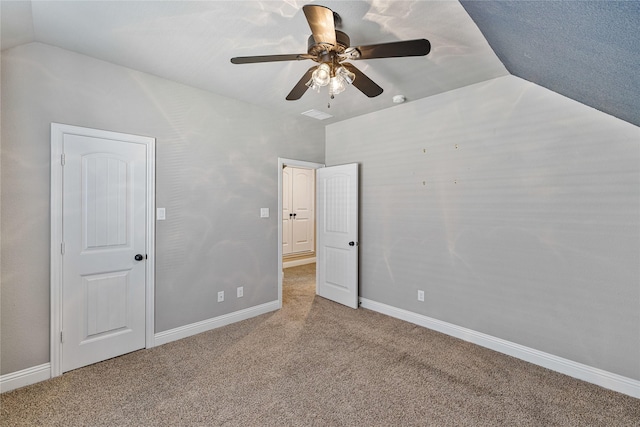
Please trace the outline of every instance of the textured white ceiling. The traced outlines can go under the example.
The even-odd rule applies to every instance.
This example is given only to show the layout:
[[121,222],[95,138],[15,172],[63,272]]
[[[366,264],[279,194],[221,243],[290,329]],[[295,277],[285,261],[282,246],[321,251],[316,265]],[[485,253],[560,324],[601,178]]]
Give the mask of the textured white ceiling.
[[334,115],[323,124],[394,106],[392,96],[402,94],[410,101],[509,74],[458,1],[401,1],[381,0],[359,1],[323,1],[319,3],[339,13],[342,18],[342,30],[350,36],[352,45],[364,45],[425,37],[432,43],[432,52],[425,57],[379,59],[358,61],[354,64],[384,89],[383,95],[369,99],[352,86],[335,98],[327,110],[328,93],[308,91],[299,101],[286,101],[285,97],[313,62],[301,61],[234,65],[229,58],[236,56],[305,53],[310,30],[301,9],[308,1],[289,0],[285,1],[92,1],[72,2],[28,1],[16,2],[2,1],[2,50],[33,41],[49,44],[274,110],[297,115],[312,108]]

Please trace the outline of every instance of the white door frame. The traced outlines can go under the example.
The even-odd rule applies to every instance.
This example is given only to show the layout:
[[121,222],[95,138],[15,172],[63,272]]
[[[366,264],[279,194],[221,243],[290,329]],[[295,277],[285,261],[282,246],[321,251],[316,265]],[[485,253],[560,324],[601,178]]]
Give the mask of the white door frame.
[[51,235],[50,258],[50,302],[51,306],[50,329],[50,355],[51,377],[62,375],[62,347],[61,343],[62,317],[62,263],[61,244],[63,236],[62,229],[62,178],[63,172],[62,163],[63,143],[64,135],[69,134],[145,144],[147,166],[146,177],[147,183],[146,218],[147,222],[146,237],[146,249],[147,259],[145,265],[146,270],[145,333],[145,348],[150,348],[154,346],[154,298],[155,280],[154,276],[155,266],[155,138],[139,136],[87,128],[55,123],[51,123],[51,167],[50,198]]
[[[282,226],[282,205],[283,201],[282,176],[282,171],[284,166],[290,166],[314,169],[325,167],[325,164],[311,162],[284,158],[279,157],[278,160],[278,216],[278,244],[277,253],[278,289],[278,307],[282,309],[282,287],[283,283],[282,240],[282,235],[283,231]],[[314,217],[314,223],[316,220],[317,214]],[[315,238],[314,240],[314,246],[316,243]]]

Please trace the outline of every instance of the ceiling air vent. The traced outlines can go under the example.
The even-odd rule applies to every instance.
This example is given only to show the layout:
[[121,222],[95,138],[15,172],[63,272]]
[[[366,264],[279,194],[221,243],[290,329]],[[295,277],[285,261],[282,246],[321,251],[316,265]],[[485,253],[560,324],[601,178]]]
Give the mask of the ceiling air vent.
[[300,114],[304,115],[320,120],[324,120],[333,117],[332,115],[314,109],[310,110],[309,110],[302,113]]

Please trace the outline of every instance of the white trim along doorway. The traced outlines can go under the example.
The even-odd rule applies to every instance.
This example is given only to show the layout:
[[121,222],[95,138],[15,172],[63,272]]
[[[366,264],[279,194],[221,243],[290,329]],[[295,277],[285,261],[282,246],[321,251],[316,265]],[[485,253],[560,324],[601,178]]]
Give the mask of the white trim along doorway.
[[[75,343],[76,335],[85,334],[86,325],[69,335],[63,325],[77,327],[63,318],[63,313],[78,313],[79,319],[88,324],[90,339],[84,338],[79,348],[95,348],[88,359],[115,351],[108,347],[111,342],[125,343],[130,349],[120,353],[154,347],[155,176],[155,138],[59,124],[51,123],[51,238],[50,257],[51,267],[50,286],[51,309],[50,342],[51,378],[71,369],[66,362],[71,347],[63,354],[68,341]],[[121,258],[123,252],[126,256],[126,268],[117,274],[103,273],[99,266],[96,274],[77,276],[85,285],[72,293],[73,302],[68,306],[63,305],[69,296],[62,292],[78,280],[69,281],[65,269],[73,270],[72,265],[88,266],[89,259],[97,260]],[[100,245],[88,244],[80,253],[94,257],[72,262],[76,251],[70,249],[94,240],[91,236],[93,230],[105,230],[99,226],[108,218],[117,218],[116,223],[108,219],[109,230],[117,229],[115,240]],[[79,216],[78,212],[85,212],[75,197],[64,196],[69,182],[83,182],[78,189],[88,188],[88,194],[101,194],[95,198],[82,199],[82,207],[90,199],[94,208]],[[77,222],[96,224],[73,235],[72,244],[64,241]],[[102,214],[99,201],[104,199],[102,194],[111,195],[116,202],[109,205],[109,214]],[[94,301],[86,307],[98,307],[90,312],[88,321],[83,309],[77,310],[77,301]],[[113,188],[117,190],[91,190],[96,176],[104,176],[104,189]],[[107,154],[111,151],[122,153],[135,153],[135,163],[126,163],[128,158]],[[129,301],[124,301],[125,295],[132,295],[138,309],[133,310]],[[95,176],[93,171],[105,171],[103,164],[108,164],[108,171]],[[94,150],[95,154],[84,155],[79,150]],[[135,271],[135,278],[130,278],[125,270]],[[140,182],[134,188],[124,182]],[[134,227],[135,220],[135,238],[129,237]],[[134,317],[136,327],[128,327]],[[135,181],[129,181],[129,177],[135,172]],[[71,215],[64,210],[68,202]],[[133,344],[128,335],[135,336]],[[102,188],[103,184],[95,184],[96,188]],[[102,360],[115,356],[109,354]],[[139,286],[130,285],[134,280]],[[110,160],[98,160],[110,156]],[[66,177],[65,169],[72,178]]]
[[279,308],[282,308],[282,296],[283,274],[283,252],[282,248],[283,224],[282,212],[283,198],[283,192],[282,171],[284,166],[290,166],[311,169],[324,168],[324,164],[292,159],[282,158],[278,158],[278,217],[278,241],[277,256],[278,286],[278,304]]

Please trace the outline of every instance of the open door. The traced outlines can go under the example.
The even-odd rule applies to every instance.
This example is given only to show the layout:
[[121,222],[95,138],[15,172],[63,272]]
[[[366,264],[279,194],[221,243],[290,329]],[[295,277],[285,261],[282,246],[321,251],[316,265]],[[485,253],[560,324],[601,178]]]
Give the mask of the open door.
[[316,291],[318,295],[353,308],[358,308],[358,164],[347,164],[318,169],[316,178],[317,192],[317,238]]

